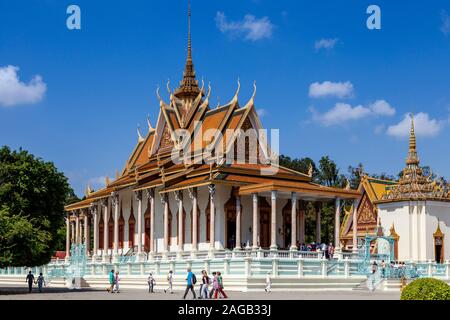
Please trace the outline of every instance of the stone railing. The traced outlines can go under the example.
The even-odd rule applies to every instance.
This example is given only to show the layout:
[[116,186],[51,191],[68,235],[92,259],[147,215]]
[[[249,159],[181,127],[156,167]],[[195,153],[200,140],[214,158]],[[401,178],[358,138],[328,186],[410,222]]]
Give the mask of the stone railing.
[[[175,274],[185,274],[186,264],[196,273],[204,269],[208,271],[220,271],[224,274],[228,274],[255,277],[264,277],[269,271],[273,277],[341,277],[345,278],[354,277],[363,277],[370,273],[370,265],[366,265],[361,270],[362,260],[357,259],[355,254],[345,255],[339,259],[326,259],[316,252],[304,252],[284,250],[218,250],[212,257],[209,251],[199,251],[193,258],[189,252],[182,253],[181,260],[175,251],[165,255],[160,253],[150,254],[143,259],[120,258],[114,263],[104,261],[102,257],[91,258],[87,261],[86,276],[104,276],[110,268],[116,266],[120,271],[122,275],[144,275],[151,271],[157,275],[166,273],[170,270],[175,270]],[[440,264],[429,261],[415,263],[409,262],[404,270],[411,276],[415,274],[422,277],[434,277],[444,279],[450,279],[450,261]],[[19,267],[11,267],[0,269],[0,276],[25,276],[30,269],[35,274],[42,272],[49,277],[63,274],[69,264],[62,260],[54,260],[45,266],[29,268]],[[386,278],[398,276],[390,269],[386,273]]]

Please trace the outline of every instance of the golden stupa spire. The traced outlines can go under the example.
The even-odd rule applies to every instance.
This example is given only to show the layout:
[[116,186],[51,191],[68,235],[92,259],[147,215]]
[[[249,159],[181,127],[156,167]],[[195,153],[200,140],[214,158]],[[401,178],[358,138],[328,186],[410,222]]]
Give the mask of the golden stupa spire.
[[188,51],[187,60],[191,60],[192,62],[192,58],[191,35],[191,13],[190,0],[188,0]]
[[193,62],[192,59],[191,31],[191,11],[190,0],[188,0],[188,36],[187,53],[187,57],[182,79],[179,88],[178,87],[173,94],[179,98],[186,98],[195,99],[200,92],[200,88],[198,86],[198,81],[196,80]]
[[407,165],[418,165],[419,163],[419,159],[417,155],[417,147],[415,131],[414,122],[414,116],[415,115],[411,114],[411,125],[409,143],[409,150],[408,154],[407,161],[406,160]]

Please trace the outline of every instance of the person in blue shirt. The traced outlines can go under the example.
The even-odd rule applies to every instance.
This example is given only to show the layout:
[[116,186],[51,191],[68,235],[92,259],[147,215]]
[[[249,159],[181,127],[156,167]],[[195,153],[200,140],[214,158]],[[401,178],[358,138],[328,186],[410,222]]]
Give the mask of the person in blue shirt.
[[113,288],[114,288],[115,280],[114,270],[112,269],[109,274],[109,285],[110,285],[107,289],[108,292],[113,293],[114,293]]
[[196,299],[196,295],[194,290],[194,286],[196,282],[196,277],[194,273],[192,272],[190,268],[188,268],[187,271],[188,272],[186,280],[187,282],[187,286],[184,294],[183,299],[185,299],[190,289],[193,295],[193,299]]

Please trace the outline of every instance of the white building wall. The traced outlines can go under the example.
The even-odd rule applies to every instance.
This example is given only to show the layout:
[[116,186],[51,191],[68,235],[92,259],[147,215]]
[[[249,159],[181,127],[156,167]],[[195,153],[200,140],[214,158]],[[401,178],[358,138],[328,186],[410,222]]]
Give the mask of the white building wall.
[[395,229],[397,233],[400,237],[398,244],[398,259],[406,261],[409,260],[412,254],[411,247],[411,242],[412,240],[411,235],[412,231],[411,230],[412,226],[411,219],[412,214],[410,213],[409,206],[402,202],[395,203],[378,204],[378,214],[381,221],[381,225],[383,228],[386,235],[389,235],[389,230],[394,222]]
[[389,235],[389,230],[393,222],[397,233],[400,237],[398,247],[399,260],[410,261],[408,260],[420,261],[435,260],[434,243],[434,239],[433,235],[437,228],[439,218],[440,224],[440,228],[444,235],[444,259],[450,259],[450,203],[434,201],[420,202],[414,201],[412,202],[403,202],[382,204],[378,204],[378,213],[386,235]]

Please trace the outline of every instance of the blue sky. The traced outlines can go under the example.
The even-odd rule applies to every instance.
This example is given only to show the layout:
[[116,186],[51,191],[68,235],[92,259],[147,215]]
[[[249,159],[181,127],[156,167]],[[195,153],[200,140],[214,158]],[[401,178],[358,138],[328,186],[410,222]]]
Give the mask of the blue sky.
[[[397,173],[403,168],[407,150],[405,115],[412,112],[418,116],[418,146],[422,163],[430,165],[435,173],[450,177],[450,79],[450,4],[446,1],[346,1],[192,0],[192,25],[193,57],[198,77],[211,82],[213,106],[219,97],[223,104],[234,95],[238,76],[241,82],[241,105],[251,96],[253,79],[257,81],[256,105],[265,128],[280,128],[281,152],[294,157],[310,157],[317,160],[323,155],[329,155],[345,173],[348,166],[362,162],[369,173]],[[160,108],[154,91],[159,83],[163,88],[169,78],[174,89],[182,75],[186,52],[186,1],[122,1],[0,0],[0,144],[16,148],[21,147],[47,160],[53,161],[68,177],[76,192],[81,195],[90,180],[97,188],[104,175],[114,176],[116,170],[122,168],[137,140],[137,123],[145,131],[147,113],[154,125]],[[68,30],[66,9],[71,3],[81,7],[81,30]],[[366,8],[375,3],[381,8],[381,30],[368,30]]]

